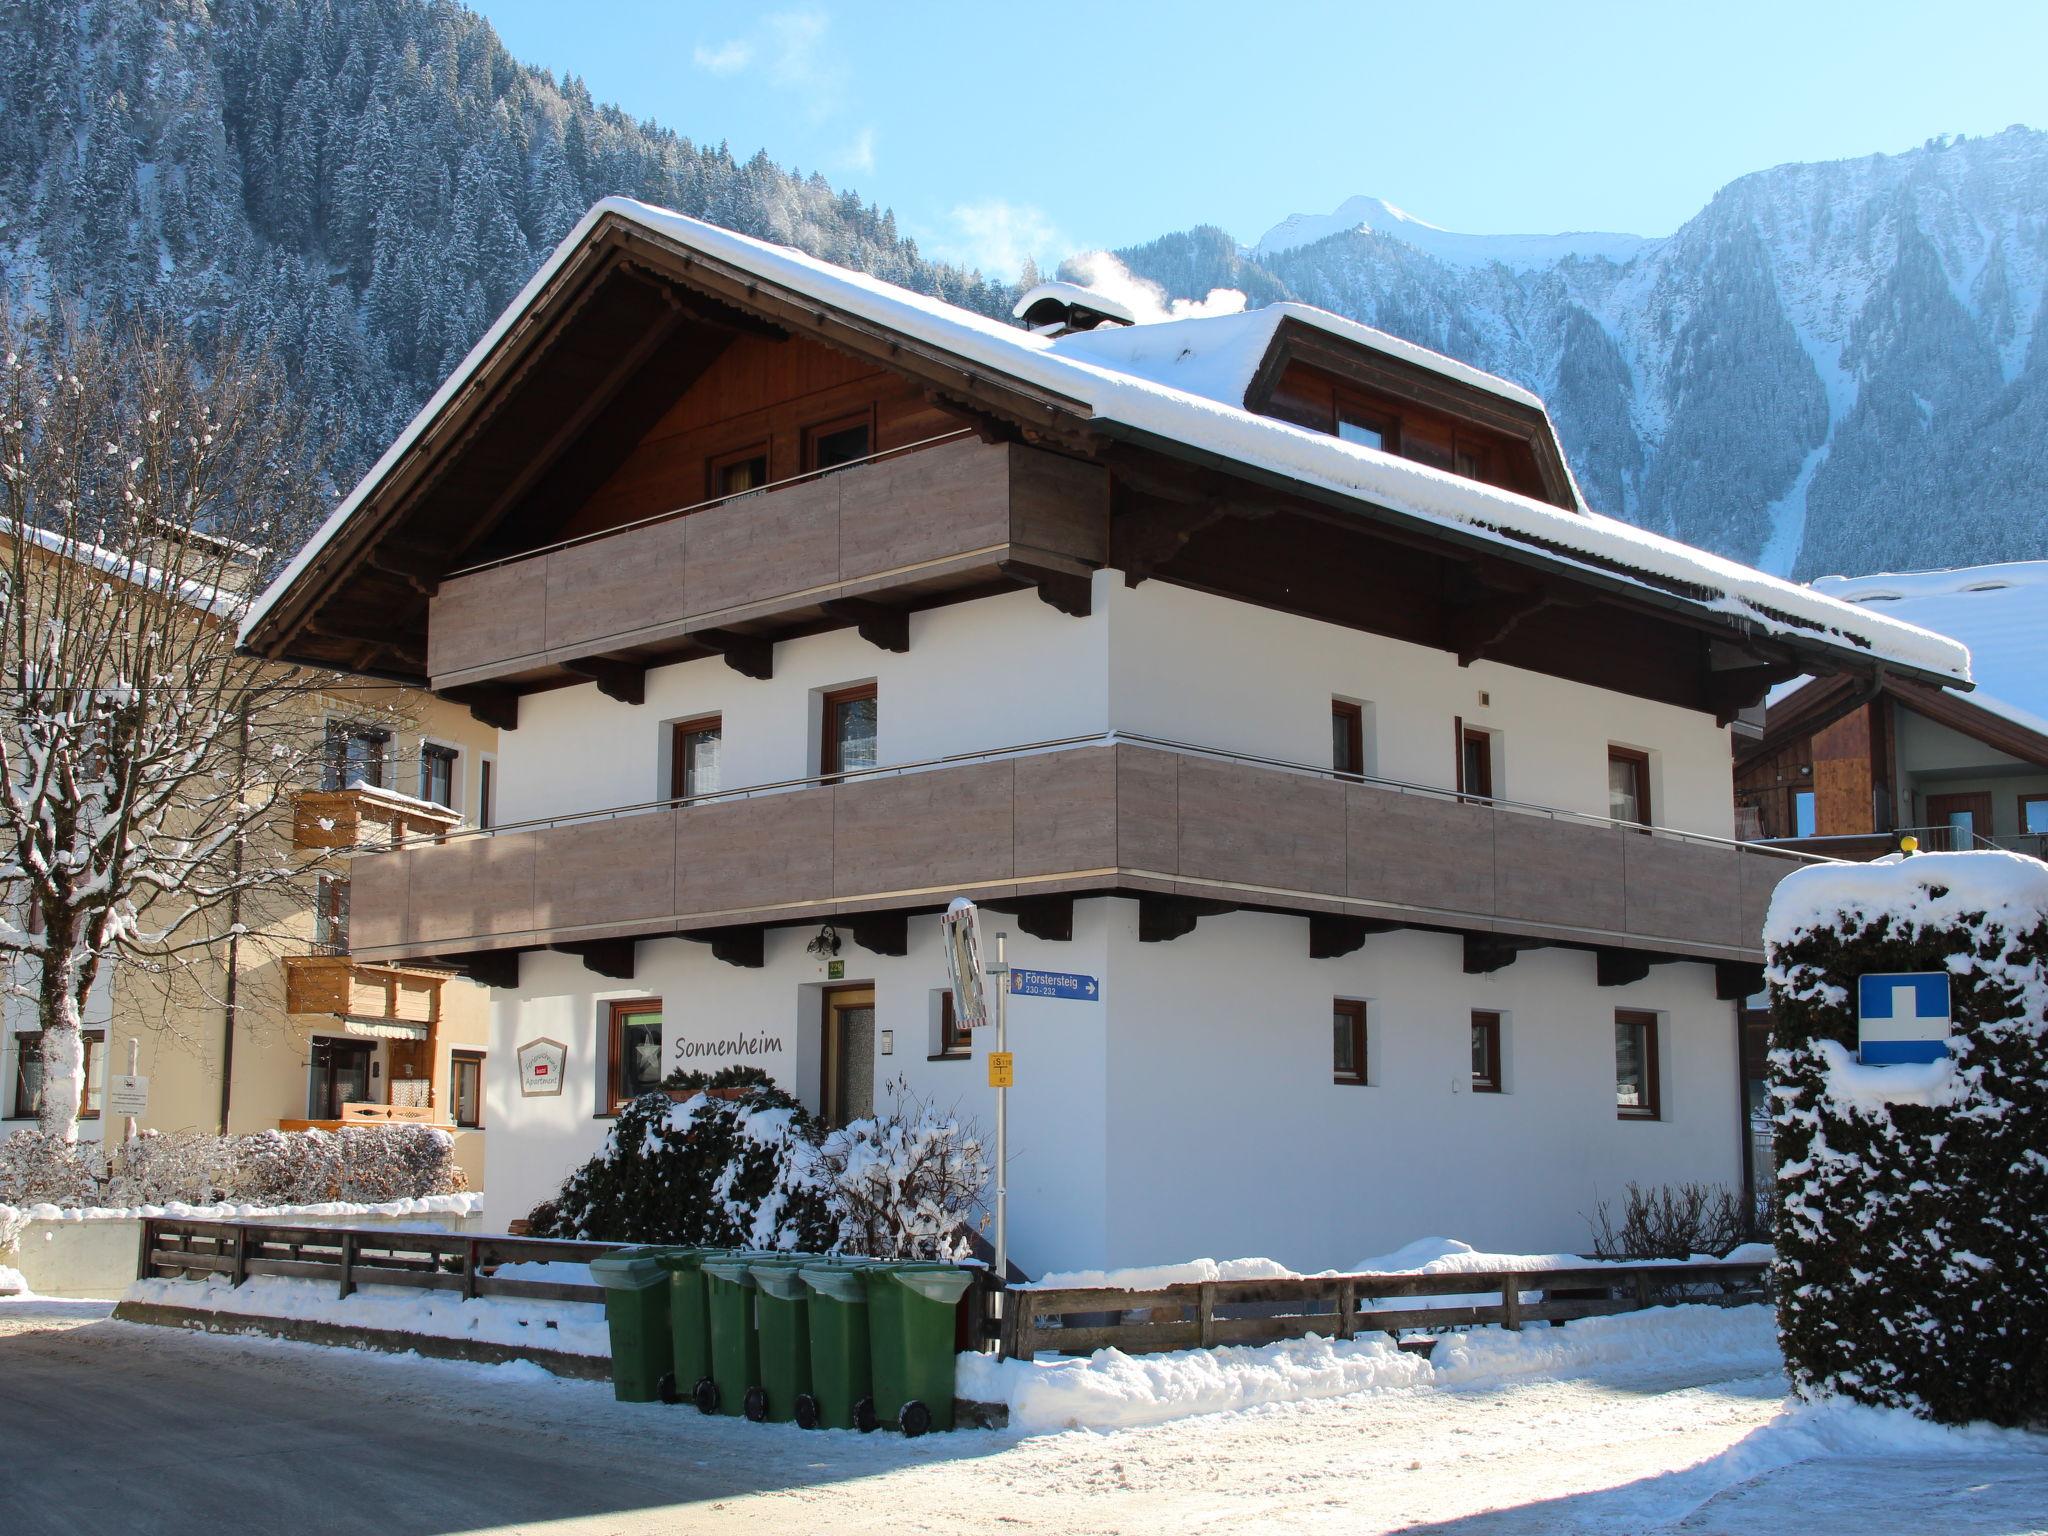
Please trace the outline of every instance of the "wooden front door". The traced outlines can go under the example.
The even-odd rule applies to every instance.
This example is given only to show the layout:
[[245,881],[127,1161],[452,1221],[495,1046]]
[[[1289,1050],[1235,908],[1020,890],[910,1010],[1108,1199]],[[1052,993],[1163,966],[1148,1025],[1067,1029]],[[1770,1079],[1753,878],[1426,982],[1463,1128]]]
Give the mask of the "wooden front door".
[[872,985],[828,988],[823,1001],[821,1116],[828,1126],[837,1127],[874,1114],[875,994]]
[[1963,851],[1988,843],[1992,834],[1992,796],[1987,792],[1931,794],[1926,797],[1927,817],[1936,845],[1932,851]]

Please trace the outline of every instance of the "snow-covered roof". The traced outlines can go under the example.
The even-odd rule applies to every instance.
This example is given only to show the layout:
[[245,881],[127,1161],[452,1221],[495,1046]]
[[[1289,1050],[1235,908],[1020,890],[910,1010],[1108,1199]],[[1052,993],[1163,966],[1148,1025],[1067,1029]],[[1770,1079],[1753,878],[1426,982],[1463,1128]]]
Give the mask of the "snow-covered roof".
[[1826,640],[1878,660],[1956,681],[1968,680],[1968,652],[1952,641],[1614,519],[1560,507],[1247,410],[1241,401],[1172,382],[1182,357],[1154,351],[1145,334],[1179,329],[1189,359],[1203,359],[1188,376],[1211,389],[1238,367],[1258,336],[1291,314],[1330,332],[1478,381],[1491,377],[1359,325],[1300,306],[1278,306],[1252,314],[1190,319],[1053,340],[814,257],[628,199],[611,197],[593,206],[426,405],[256,603],[242,629],[244,642],[455,397],[603,219],[617,219],[682,248],[1011,382],[1071,401],[1080,415],[1106,428],[1195,449],[1318,492],[1356,500],[1410,518],[1669,596],[1673,586],[1693,590],[1693,605],[1776,635]]
[[1079,284],[1062,281],[1047,281],[1038,284],[1023,294],[1012,307],[1012,316],[1023,321],[1037,304],[1049,300],[1064,308],[1082,308],[1120,321],[1127,325],[1138,324],[1138,315],[1128,304],[1110,295]]
[[2022,561],[1921,572],[1821,577],[1811,585],[1820,593],[1951,638],[1967,647],[1976,688],[1971,703],[2048,736],[2048,561]]

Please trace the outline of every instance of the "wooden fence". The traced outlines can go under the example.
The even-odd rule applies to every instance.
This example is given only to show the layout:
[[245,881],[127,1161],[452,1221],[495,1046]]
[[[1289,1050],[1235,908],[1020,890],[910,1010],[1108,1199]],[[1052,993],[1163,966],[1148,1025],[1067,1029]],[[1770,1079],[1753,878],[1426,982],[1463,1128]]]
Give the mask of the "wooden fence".
[[601,1303],[605,1293],[597,1286],[497,1276],[495,1269],[504,1264],[547,1262],[582,1263],[623,1246],[607,1243],[350,1228],[146,1217],[141,1226],[138,1278],[170,1278],[224,1274],[237,1286],[253,1274],[330,1281],[344,1298],[364,1283],[450,1291],[467,1299],[490,1296]]
[[[1768,1266],[1760,1263],[1602,1265],[1576,1269],[1429,1274],[1371,1274],[1177,1284],[1150,1291],[1010,1288],[1003,1293],[1000,1344],[1004,1357],[1029,1358],[1041,1350],[1081,1355],[1108,1346],[1133,1354],[1232,1344],[1258,1344],[1313,1335],[1346,1339],[1369,1333],[1499,1326],[1511,1329],[1687,1302],[1732,1305],[1765,1300]],[[1388,1308],[1383,1303],[1444,1297],[1485,1297],[1484,1301]]]

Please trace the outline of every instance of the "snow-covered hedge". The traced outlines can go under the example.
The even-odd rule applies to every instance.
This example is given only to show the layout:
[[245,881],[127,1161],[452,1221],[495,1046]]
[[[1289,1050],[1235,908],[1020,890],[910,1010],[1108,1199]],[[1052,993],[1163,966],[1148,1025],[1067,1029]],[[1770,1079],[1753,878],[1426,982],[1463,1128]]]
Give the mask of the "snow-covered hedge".
[[[1975,852],[1799,870],[1780,883],[1765,930],[1775,1031],[1771,1059],[1778,1167],[1777,1280],[1783,1348],[1795,1388],[1805,1395],[1836,1393],[1878,1405],[1908,1407],[1945,1423],[2048,1424],[2048,968],[2048,865],[2015,854]],[[1952,979],[1953,1058],[1930,1067],[1863,1067],[1857,1061],[1856,989],[1862,973],[1946,970]]]
[[0,1142],[0,1204],[20,1206],[45,1204],[68,1208],[230,1203],[263,1206],[303,1205],[331,1201],[383,1202],[459,1192],[467,1187],[447,1133],[429,1125],[346,1126],[337,1131],[268,1131],[225,1137],[195,1132],[145,1133],[106,1152],[92,1143],[66,1143],[37,1130],[23,1130]]
[[931,1111],[897,1084],[892,1110],[826,1134],[790,1096],[772,1087],[749,1087],[732,1099],[705,1093],[676,1104],[663,1094],[644,1095],[623,1108],[603,1149],[528,1217],[534,1235],[596,1240],[859,1253],[879,1257],[960,1258],[987,1181],[987,1164],[972,1128]]

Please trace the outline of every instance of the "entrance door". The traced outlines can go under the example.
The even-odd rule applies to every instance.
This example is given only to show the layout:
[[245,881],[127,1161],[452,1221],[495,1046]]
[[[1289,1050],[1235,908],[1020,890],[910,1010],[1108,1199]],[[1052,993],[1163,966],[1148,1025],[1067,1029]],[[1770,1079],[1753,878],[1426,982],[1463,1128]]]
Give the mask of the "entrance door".
[[370,1097],[370,1070],[373,1047],[367,1042],[322,1038],[313,1042],[311,1084],[309,1095],[309,1118],[316,1120],[341,1120],[343,1104],[368,1101]]
[[824,993],[821,1110],[826,1125],[836,1127],[874,1114],[875,994],[871,986],[830,988]]
[[1992,796],[1987,792],[1928,795],[1926,800],[1928,820],[1938,839],[1936,851],[1966,851],[1977,845],[1979,837],[1989,843],[1992,832]]

